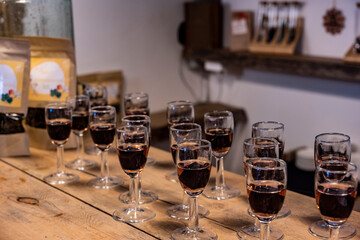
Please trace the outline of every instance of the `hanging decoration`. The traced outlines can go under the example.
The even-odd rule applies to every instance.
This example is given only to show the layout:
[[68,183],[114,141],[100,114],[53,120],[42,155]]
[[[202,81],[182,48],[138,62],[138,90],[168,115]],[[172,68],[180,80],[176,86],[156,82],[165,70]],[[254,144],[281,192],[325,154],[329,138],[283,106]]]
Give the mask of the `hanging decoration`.
[[345,17],[342,12],[342,11],[336,8],[336,0],[334,0],[332,8],[326,11],[325,15],[323,17],[323,25],[328,33],[335,35],[336,34],[340,34],[345,25]]

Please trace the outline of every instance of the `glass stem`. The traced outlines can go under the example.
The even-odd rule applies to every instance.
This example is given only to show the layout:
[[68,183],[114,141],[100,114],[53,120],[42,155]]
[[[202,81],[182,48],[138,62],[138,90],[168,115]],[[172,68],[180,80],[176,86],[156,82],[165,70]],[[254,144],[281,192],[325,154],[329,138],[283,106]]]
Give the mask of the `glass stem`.
[[255,229],[260,229],[260,222],[258,218],[256,216],[255,218],[255,222],[254,223]]
[[137,179],[138,191],[139,196],[138,197],[138,198],[140,202],[141,194],[141,188],[142,190],[141,181],[141,175],[138,175]]
[[199,225],[198,210],[198,206],[197,197],[190,197],[190,201],[189,210],[190,211],[188,228],[193,231],[198,231],[199,229]]
[[137,177],[132,177],[131,179],[131,183],[129,187],[130,187],[129,191],[130,191],[131,202],[133,206],[134,211],[136,211],[138,210],[139,196],[138,179],[138,175]]
[[64,160],[63,162],[64,156],[64,146],[62,145],[57,145],[57,173],[59,174],[63,174],[65,171]]
[[332,240],[338,240],[339,234],[340,226],[329,226],[330,234],[329,238],[327,239]]
[[78,154],[77,158],[79,159],[82,159],[85,153],[84,142],[83,137],[83,133],[81,133],[83,132],[79,133],[78,140],[78,149],[77,156]]
[[270,221],[260,221],[260,240],[269,240],[270,238]]
[[225,188],[224,168],[223,165],[223,157],[217,158],[219,157],[215,157],[216,159],[216,183],[215,187],[218,189],[219,188]]
[[102,178],[105,177],[109,177],[109,169],[108,165],[107,160],[108,151],[107,150],[103,150],[102,152],[101,150],[101,173],[100,177]]

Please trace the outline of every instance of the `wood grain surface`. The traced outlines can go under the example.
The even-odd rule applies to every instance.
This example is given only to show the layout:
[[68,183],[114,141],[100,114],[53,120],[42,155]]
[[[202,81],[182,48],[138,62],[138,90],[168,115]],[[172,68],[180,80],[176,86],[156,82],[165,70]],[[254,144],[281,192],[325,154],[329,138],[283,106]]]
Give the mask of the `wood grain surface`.
[[[104,190],[90,188],[85,183],[100,173],[98,168],[85,172],[68,170],[80,175],[80,181],[73,184],[51,186],[42,182],[42,178],[56,170],[56,152],[35,149],[31,148],[31,157],[1,158],[5,167],[1,168],[1,177],[13,180],[0,180],[0,184],[2,196],[1,203],[6,206],[7,211],[17,212],[16,216],[26,219],[30,217],[33,226],[38,224],[47,228],[43,235],[37,235],[33,227],[24,228],[25,233],[37,240],[37,236],[53,236],[49,239],[77,239],[88,238],[87,235],[79,235],[79,232],[86,232],[88,228],[110,236],[102,239],[111,239],[112,234],[119,234],[118,239],[129,239],[133,236],[137,239],[152,239],[153,237],[161,239],[169,239],[172,231],[179,227],[186,225],[186,221],[181,221],[170,218],[166,215],[166,209],[173,205],[181,202],[182,196],[182,190],[179,184],[167,181],[164,176],[175,168],[170,153],[153,147],[150,150],[149,157],[155,158],[157,162],[151,166],[146,166],[142,175],[142,185],[144,190],[150,190],[156,192],[159,196],[159,200],[145,206],[156,212],[156,217],[149,221],[142,223],[127,224],[115,221],[110,216],[114,210],[125,205],[117,199],[120,194],[128,190],[129,179],[122,170],[114,150],[109,154],[110,174],[121,176],[126,183],[122,186],[114,189]],[[254,222],[247,212],[248,204],[246,196],[244,177],[227,171],[225,175],[227,184],[240,188],[242,194],[234,199],[218,201],[207,199],[203,196],[199,196],[199,204],[211,211],[206,218],[200,219],[200,226],[205,226],[217,233],[220,239],[237,239],[236,232],[241,226]],[[291,191],[287,191],[285,203],[293,212],[289,217],[273,221],[272,225],[284,231],[285,239],[317,239],[309,234],[307,229],[310,223],[321,218],[314,199]],[[46,211],[38,213],[25,209],[36,206],[25,204],[26,208],[17,208],[18,203],[10,200],[3,195],[7,192],[16,192],[15,196],[28,196],[38,199],[44,199],[62,210],[48,215]],[[4,232],[10,237],[5,239],[22,239],[11,234],[14,230],[27,224],[15,220],[6,224],[12,227],[0,227],[0,233]],[[348,221],[359,229],[360,221],[360,213],[354,210]],[[68,221],[76,224],[59,223],[51,216],[67,212]],[[66,161],[72,160],[76,155],[75,151],[68,151],[64,152]],[[0,221],[4,222],[8,216],[2,208]],[[212,171],[212,179],[208,186],[213,184],[215,171]],[[107,228],[102,224],[103,220],[108,224]],[[62,238],[62,234],[68,234],[69,237]],[[19,176],[27,180],[22,183]],[[99,159],[95,155],[88,158]],[[45,217],[38,220],[37,215]],[[91,221],[86,219],[89,214]],[[135,232],[128,236],[129,231]],[[7,200],[12,203],[7,205]],[[12,177],[15,172],[16,176]]]

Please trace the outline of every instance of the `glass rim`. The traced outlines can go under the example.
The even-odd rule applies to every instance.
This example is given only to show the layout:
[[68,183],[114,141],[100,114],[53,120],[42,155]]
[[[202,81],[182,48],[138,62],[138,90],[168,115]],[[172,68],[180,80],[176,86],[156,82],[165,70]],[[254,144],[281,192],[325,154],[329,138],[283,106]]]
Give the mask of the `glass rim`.
[[140,91],[141,92],[134,92],[126,93],[124,97],[126,99],[133,98],[137,98],[139,99],[144,98],[148,98],[148,93]]
[[54,108],[60,109],[71,108],[71,106],[69,102],[54,102],[47,104],[45,107],[45,109]]
[[[133,121],[133,122],[148,121],[150,124],[151,120],[150,117],[146,115],[126,115],[128,116],[123,116],[121,119],[121,121]],[[128,118],[132,118],[130,117],[139,118],[144,118],[142,119],[136,119],[130,120],[132,119],[126,119]]]
[[[171,101],[167,103],[168,108],[170,107],[182,105],[193,105],[191,106],[195,105],[189,100],[174,100],[176,101]],[[177,103],[179,104],[176,104]]]
[[[315,136],[315,140],[316,142],[329,143],[341,143],[350,142],[350,136],[342,133],[332,132],[328,133],[322,133]],[[327,135],[331,136],[340,136],[345,138],[342,140],[336,140],[338,141],[332,140],[325,140],[320,138]]]
[[[264,158],[260,157],[262,158],[249,158],[246,162],[247,167],[250,168],[255,168],[261,170],[279,170],[285,168],[287,168],[287,164],[286,163],[283,159],[277,158]],[[266,167],[254,166],[250,163],[253,162],[256,160],[256,161],[261,160],[272,160],[280,163],[280,166],[272,167]]]
[[[317,172],[328,172],[338,174],[344,174],[348,172],[357,172],[357,165],[351,162],[342,161],[336,160],[336,158],[333,159],[335,160],[328,160],[320,162],[317,164],[316,169]],[[338,164],[342,165],[351,166],[352,168],[353,169],[341,170],[330,170],[323,167],[321,166],[328,164]]]
[[177,149],[180,149],[185,148],[190,146],[186,145],[184,144],[186,143],[193,142],[195,143],[199,143],[200,141],[201,145],[197,146],[192,146],[196,148],[208,147],[211,151],[211,145],[210,141],[209,141],[205,139],[190,139],[188,140],[187,140],[181,143],[177,144]]
[[[204,118],[212,117],[221,118],[233,117],[233,113],[231,111],[225,110],[216,110],[208,112],[207,111],[204,115]],[[214,114],[223,114],[225,115],[213,116],[211,115]]]
[[[262,148],[272,146],[275,144],[277,145],[275,146],[279,146],[279,140],[278,142],[275,138],[265,137],[251,137],[244,140],[244,145],[250,146],[253,145],[258,146],[262,146]],[[250,143],[251,140],[256,140],[259,139],[263,139],[265,140],[274,142],[274,144],[262,144]]]
[[[201,132],[201,125],[200,125],[196,123],[176,123],[178,124],[174,124],[170,126],[170,131],[190,131],[196,129],[200,129]],[[196,128],[186,129],[178,129],[176,128],[180,126],[196,126]]]
[[[252,125],[252,129],[256,129],[256,130],[260,129],[269,130],[277,130],[284,129],[284,124],[280,122],[276,121],[259,121],[261,122],[257,122]],[[257,126],[261,124],[270,124],[279,125],[276,127],[258,127],[260,126]]]
[[110,112],[116,112],[116,111],[115,107],[108,105],[104,106],[96,106],[91,108],[90,111],[91,112],[97,112],[101,113]]
[[[147,127],[146,127],[142,125],[123,125],[116,128],[116,130],[117,133],[120,133],[125,132],[123,133],[131,132],[135,132],[130,130],[131,129],[137,129],[141,131],[135,131],[138,132],[146,132],[148,135],[148,131]],[[129,129],[128,131],[126,130]],[[141,129],[143,130],[140,130]]]

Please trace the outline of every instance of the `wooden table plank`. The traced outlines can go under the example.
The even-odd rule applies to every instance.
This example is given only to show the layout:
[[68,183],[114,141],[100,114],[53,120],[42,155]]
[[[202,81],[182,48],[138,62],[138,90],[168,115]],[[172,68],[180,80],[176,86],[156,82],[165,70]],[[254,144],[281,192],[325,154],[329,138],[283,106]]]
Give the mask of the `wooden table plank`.
[[1,239],[107,239],[156,239],[149,235],[126,224],[113,221],[109,215],[97,210],[43,182],[36,179],[21,171],[14,168],[3,162],[0,162],[0,233]]
[[[171,232],[178,227],[187,223],[167,217],[165,210],[173,204],[181,202],[182,190],[179,184],[173,183],[165,180],[165,175],[174,168],[170,153],[151,147],[149,156],[157,160],[156,164],[152,166],[146,166],[142,176],[143,181],[143,189],[152,190],[158,194],[160,201],[145,205],[157,213],[156,219],[143,223],[131,224],[153,235],[162,239],[168,239]],[[245,184],[244,177],[230,172],[226,172],[227,183],[237,186],[241,189],[241,196],[233,199],[220,201],[212,200],[200,196],[199,203],[210,210],[210,215],[205,219],[200,219],[200,225],[206,226],[211,228],[219,235],[219,239],[237,239],[235,231],[245,224],[253,222],[253,219],[247,215],[248,203],[246,197]],[[60,185],[55,186],[60,189],[105,212],[111,214],[116,208],[124,205],[117,200],[118,195],[128,189],[129,178],[123,172],[115,154],[109,154],[109,161],[112,172],[123,177],[125,181],[125,185],[116,189],[104,190],[92,189],[86,186],[86,182],[93,177],[89,174],[98,174],[98,171],[94,170],[86,173],[76,171],[80,176],[81,179],[79,183],[64,186]],[[316,207],[314,199],[306,196],[289,191],[287,192],[285,203],[292,211],[292,215],[284,219],[273,221],[272,225],[281,229],[284,233],[287,239],[317,239],[309,234],[307,231],[309,224],[321,218]],[[55,171],[56,161],[54,152],[31,149],[31,157],[11,158],[4,158],[4,160],[26,171],[40,179],[50,173]],[[359,231],[360,213],[353,211],[349,220]],[[75,155],[75,151],[65,151],[65,158],[70,161]]]

